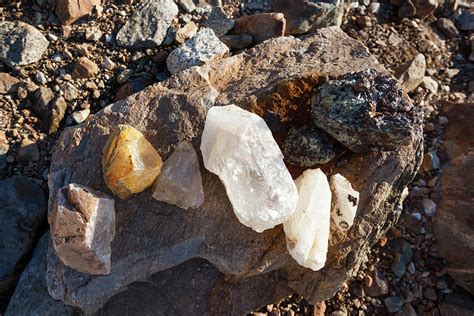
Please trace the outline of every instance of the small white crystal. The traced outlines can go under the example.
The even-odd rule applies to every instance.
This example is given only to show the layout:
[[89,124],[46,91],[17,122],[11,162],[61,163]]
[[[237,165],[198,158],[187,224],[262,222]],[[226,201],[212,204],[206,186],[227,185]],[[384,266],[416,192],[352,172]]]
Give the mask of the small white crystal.
[[344,231],[348,230],[352,226],[356,215],[359,198],[359,192],[353,189],[351,183],[346,178],[339,174],[336,174],[330,177],[330,185],[332,193],[332,205],[331,218],[338,229]]
[[262,118],[252,113],[233,105],[212,107],[208,111],[204,130],[202,135],[201,150],[205,167],[210,171],[218,176],[224,184],[235,213],[241,223],[259,232],[269,229],[288,220],[294,211],[298,200],[298,193],[290,174],[283,161],[283,154],[274,139],[271,132]]
[[325,174],[319,169],[307,169],[295,182],[298,189],[299,199],[295,212],[288,221],[282,224],[286,235],[287,247],[291,256],[301,265],[316,271],[324,267],[327,255],[330,226],[331,194],[329,183]]

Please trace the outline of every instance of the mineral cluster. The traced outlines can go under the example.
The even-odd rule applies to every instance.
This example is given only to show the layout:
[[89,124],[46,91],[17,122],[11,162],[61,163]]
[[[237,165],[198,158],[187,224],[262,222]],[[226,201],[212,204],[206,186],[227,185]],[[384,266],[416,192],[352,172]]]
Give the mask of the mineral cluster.
[[124,199],[136,193],[140,193],[152,185],[154,181],[160,172],[163,163],[161,157],[144,136],[144,135],[134,128],[126,125],[119,125],[115,131],[110,136],[103,150],[103,158],[102,163],[104,179],[110,190],[120,198]]
[[175,151],[164,163],[161,171],[155,182],[153,190],[153,198],[159,201],[163,201],[177,206],[184,209],[197,208],[204,202],[204,194],[198,158],[195,150],[192,144],[187,141],[182,141],[177,144]]
[[49,219],[53,244],[58,256],[64,264],[80,272],[95,274],[109,274],[111,267],[111,242],[115,235],[115,217],[114,200],[99,192],[77,184],[69,184],[58,191],[55,204]]
[[346,178],[339,174],[336,174],[330,177],[330,186],[332,193],[332,198],[331,219],[339,230],[346,231],[352,226],[356,215],[359,198],[359,192],[353,189],[351,183]]
[[262,118],[252,113],[233,105],[219,106],[210,108],[207,115],[201,143],[201,150],[205,167],[220,178],[223,183],[236,215],[241,223],[259,232],[269,229],[288,220],[295,209],[298,198],[298,192],[289,172],[283,161],[283,155],[273,137],[271,132]]
[[297,178],[295,182],[298,189],[299,197],[295,212],[288,221],[283,224],[284,229],[287,241],[287,248],[292,257],[301,265],[316,271],[324,267],[326,260],[328,247],[330,227],[331,193],[329,183],[325,174],[319,169],[307,169],[301,176]]

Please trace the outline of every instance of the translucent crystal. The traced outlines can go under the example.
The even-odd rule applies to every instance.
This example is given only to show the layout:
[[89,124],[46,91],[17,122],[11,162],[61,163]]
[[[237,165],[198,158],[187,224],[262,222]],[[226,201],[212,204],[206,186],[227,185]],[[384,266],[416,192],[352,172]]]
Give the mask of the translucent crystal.
[[258,232],[262,232],[286,221],[292,214],[297,203],[298,195],[295,185],[283,161],[283,155],[264,120],[255,114],[242,109],[234,105],[215,107],[210,108],[207,114],[205,126],[202,137],[201,149],[205,167],[218,176],[224,184],[235,213],[240,222]]
[[346,231],[352,226],[356,215],[359,198],[359,192],[353,189],[351,183],[346,178],[339,174],[336,174],[330,177],[330,185],[332,193],[332,202],[331,219],[339,230]]
[[324,267],[326,260],[330,227],[331,193],[329,183],[325,174],[319,169],[307,169],[295,182],[298,189],[299,199],[295,212],[288,221],[283,224],[287,242],[287,247],[291,256],[301,265],[316,271]]
[[196,152],[192,144],[187,141],[180,141],[174,152],[165,162],[160,173],[155,182],[153,193],[153,198],[159,201],[163,201],[177,206],[184,209],[193,208],[198,208],[204,201],[204,195],[202,182],[198,159]]
[[153,147],[139,131],[132,127],[124,125],[119,125],[115,131],[110,136],[103,150],[103,168],[104,178],[110,190],[120,198],[124,199],[135,193],[141,192],[151,186],[160,172],[162,165],[162,160],[160,156]]
[[80,272],[95,274],[109,274],[111,267],[111,243],[115,234],[115,219],[114,200],[99,192],[77,184],[69,184],[58,191],[55,203],[50,218],[51,234],[54,247],[59,257],[64,264]]

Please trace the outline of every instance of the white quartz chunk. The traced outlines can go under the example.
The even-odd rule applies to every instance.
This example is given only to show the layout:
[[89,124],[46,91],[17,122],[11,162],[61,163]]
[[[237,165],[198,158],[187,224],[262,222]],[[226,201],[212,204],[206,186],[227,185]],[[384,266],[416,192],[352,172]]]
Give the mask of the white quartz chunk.
[[288,220],[294,211],[298,198],[297,190],[289,172],[283,161],[283,154],[274,139],[271,132],[262,118],[257,115],[233,105],[228,106],[216,106],[209,109],[207,115],[201,143],[201,150],[205,167],[210,171],[218,176],[224,184],[235,213],[241,223],[259,232],[269,229]]
[[359,192],[353,189],[351,183],[346,178],[339,174],[336,174],[330,177],[330,185],[333,196],[332,203],[331,219],[339,230],[346,231],[352,226],[356,215],[359,199]]
[[298,203],[294,213],[288,221],[282,224],[286,235],[287,247],[291,256],[301,265],[316,271],[324,267],[327,255],[330,226],[331,194],[329,183],[325,174],[319,169],[307,169],[295,182],[298,189],[299,197]]

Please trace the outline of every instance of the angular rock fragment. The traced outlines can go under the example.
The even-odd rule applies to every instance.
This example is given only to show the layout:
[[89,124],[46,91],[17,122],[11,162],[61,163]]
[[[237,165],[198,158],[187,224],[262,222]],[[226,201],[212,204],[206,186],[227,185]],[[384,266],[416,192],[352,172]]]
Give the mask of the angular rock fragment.
[[40,60],[49,45],[48,40],[44,37],[42,33],[32,26],[28,24],[18,21],[12,22],[6,21],[4,22],[0,22],[0,62],[4,62],[11,67],[22,66],[34,63]]
[[171,0],[145,0],[136,10],[126,23],[120,30],[117,35],[117,43],[122,46],[132,47],[152,47],[161,45],[166,36],[168,28],[179,11],[177,5]]
[[204,194],[198,158],[195,150],[192,144],[187,141],[180,141],[174,152],[165,162],[159,175],[156,180],[153,191],[153,198],[159,201],[163,201],[177,206],[184,209],[197,208],[204,202]]
[[425,75],[426,65],[426,57],[422,54],[418,54],[414,59],[407,63],[401,66],[397,71],[397,77],[401,85],[406,92],[410,92],[416,89],[422,82]]
[[251,34],[256,43],[259,43],[271,38],[276,37],[282,36],[285,34],[286,24],[285,16],[281,13],[264,13],[262,14],[257,14],[246,16],[240,18],[235,21],[235,25],[231,32],[237,35],[247,34]]
[[76,79],[79,78],[91,78],[96,76],[99,72],[99,68],[93,61],[86,57],[82,57],[75,63],[73,73],[72,72],[72,77]]
[[336,174],[330,177],[330,186],[332,194],[331,211],[331,219],[339,230],[344,231],[348,230],[353,224],[356,214],[359,201],[359,192],[353,189],[351,183],[346,178],[339,174]]
[[241,223],[259,232],[269,229],[288,220],[294,211],[298,198],[298,194],[294,183],[283,161],[283,156],[264,120],[255,114],[244,110],[234,105],[215,107],[210,108],[207,115],[201,143],[201,149],[205,167],[218,176],[224,184],[235,213]]
[[360,72],[347,74],[339,79],[331,80],[321,86],[312,101],[312,114],[316,125],[328,133],[345,146],[355,152],[361,152],[373,148],[380,147],[388,149],[394,149],[409,142],[414,135],[420,119],[419,111],[403,96],[403,92],[398,88],[396,80],[390,76],[380,74],[371,68]]
[[80,272],[95,274],[109,274],[111,267],[111,242],[115,235],[115,212],[113,199],[99,192],[77,184],[69,184],[58,191],[56,199],[49,221],[51,228],[51,235],[54,247],[59,257],[64,264]]
[[246,47],[253,43],[253,37],[249,34],[243,34],[241,35],[225,35],[220,38],[221,41],[229,47],[235,49],[241,49]]
[[333,149],[333,141],[329,135],[322,131],[306,126],[296,127],[291,128],[285,141],[282,150],[285,156],[285,160],[292,164],[304,167],[312,167],[319,164],[325,164],[335,157],[335,153]]
[[187,41],[182,45],[172,51],[167,58],[167,66],[169,71],[173,74],[177,73],[185,69],[195,66],[199,66],[224,56],[229,50],[227,46],[219,40],[219,39],[214,33],[212,29],[204,28],[199,31],[194,37]]
[[104,178],[110,190],[120,198],[124,199],[136,193],[140,193],[152,185],[154,181],[160,172],[162,165],[162,160],[160,156],[144,136],[144,135],[134,128],[126,125],[119,125],[116,129],[110,136],[103,150],[103,158],[102,163]]
[[63,25],[69,25],[73,23],[77,20],[83,17],[91,14],[95,6],[101,5],[101,0],[57,0],[56,5],[55,12],[59,19]]
[[213,7],[211,13],[208,18],[204,23],[204,26],[213,30],[216,36],[220,37],[226,34],[233,28],[235,23],[232,19],[228,17],[225,11],[220,7]]
[[21,81],[7,73],[0,72],[0,94],[4,94],[13,93],[16,89],[20,82]]
[[319,270],[325,266],[328,247],[330,226],[331,194],[329,183],[325,174],[319,169],[308,169],[295,181],[298,191],[299,197],[297,206],[295,211],[288,221],[283,224],[284,229],[287,241],[287,247],[290,254],[299,264],[315,271]]

